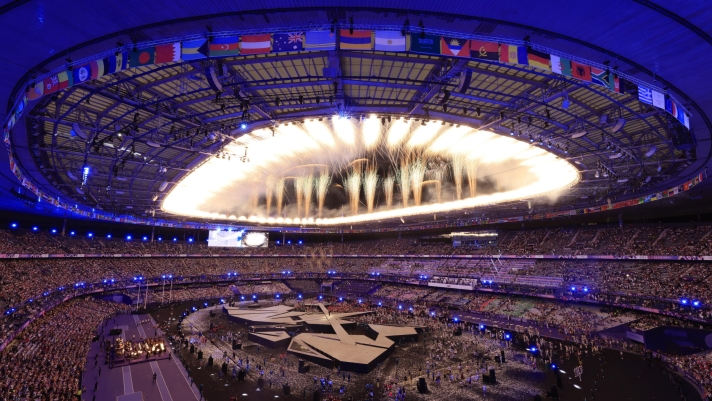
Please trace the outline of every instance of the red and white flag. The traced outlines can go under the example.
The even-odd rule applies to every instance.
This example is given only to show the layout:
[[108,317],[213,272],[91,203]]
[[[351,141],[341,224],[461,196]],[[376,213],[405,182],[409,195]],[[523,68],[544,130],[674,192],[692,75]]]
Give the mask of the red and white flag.
[[155,63],[158,64],[158,63],[175,62],[180,61],[181,51],[181,46],[179,42],[174,43],[155,46]]
[[241,38],[240,50],[241,54],[260,54],[269,53],[271,49],[271,34],[260,34],[258,35],[243,35]]

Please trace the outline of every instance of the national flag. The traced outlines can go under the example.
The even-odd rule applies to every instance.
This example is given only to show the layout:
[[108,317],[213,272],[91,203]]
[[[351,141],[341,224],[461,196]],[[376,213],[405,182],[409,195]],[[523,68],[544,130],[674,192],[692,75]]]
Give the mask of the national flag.
[[155,60],[155,47],[149,47],[147,48],[137,49],[130,51],[129,62],[129,68],[154,64]]
[[470,47],[469,40],[455,38],[453,37],[447,37],[443,36],[445,37],[441,37],[441,55],[464,57],[470,57]]
[[634,93],[637,89],[638,87],[633,82],[629,81],[628,80],[621,77],[618,77],[618,89],[619,93],[627,94]]
[[591,67],[591,79],[592,83],[608,87],[612,90],[609,86],[609,70],[600,69],[595,67]]
[[43,82],[43,93],[46,94],[50,94],[55,92],[59,90],[59,80],[56,74],[52,76],[44,79]]
[[90,63],[91,65],[91,79],[96,79],[101,77],[105,75],[105,64],[103,60],[95,60]]
[[618,75],[614,73],[609,71],[608,78],[608,85],[611,90],[617,93],[622,93],[621,90],[620,83],[620,79]]
[[73,82],[75,85],[84,82],[91,80],[92,74],[91,65],[89,64],[78,67],[74,67],[72,71],[73,78]]
[[71,71],[64,71],[57,74],[58,80],[58,88],[59,90],[66,89],[73,86],[73,77]]
[[667,96],[665,98],[665,110],[676,119],[678,118],[679,110],[677,106],[677,104],[671,97]]
[[202,59],[207,58],[209,50],[207,40],[205,39],[199,39],[195,40],[185,41],[181,43],[181,60],[188,61]]
[[538,68],[540,69],[551,70],[550,55],[544,52],[539,51],[531,48],[527,49],[527,55],[528,65],[532,67]]
[[345,50],[373,50],[373,38],[372,31],[368,30],[352,30],[353,34],[349,29],[340,29],[340,49]]
[[661,109],[665,109],[665,97],[664,93],[653,90],[652,91],[652,105]]
[[638,98],[641,103],[652,105],[652,89],[647,88],[640,86],[638,89]]
[[441,53],[440,44],[441,46],[441,37],[434,35],[424,35],[420,33],[412,33],[411,36],[411,46],[410,51],[418,53],[423,53],[440,55]]
[[304,50],[304,32],[294,32],[292,33],[277,33],[273,34],[273,41],[272,52],[287,52],[300,51]]
[[494,42],[481,41],[477,40],[470,40],[470,58],[483,59],[497,61],[499,60],[499,44]]
[[128,58],[129,60],[128,52],[125,52],[114,55],[112,55],[104,59],[105,71],[106,74],[111,74],[122,71],[126,69],[128,65]]
[[591,70],[591,66],[573,61],[572,62],[572,76],[580,80],[590,82],[592,81]]
[[257,35],[244,35],[241,37],[240,50],[240,54],[262,54],[269,53],[271,49],[271,34],[259,34]]
[[240,54],[239,45],[239,37],[235,36],[229,37],[223,37],[215,38],[210,42],[209,47],[209,57],[224,57],[235,56]]
[[402,52],[406,50],[406,38],[401,32],[395,31],[381,31],[377,30],[375,33],[375,50],[381,51],[385,51]]
[[569,59],[552,54],[550,56],[550,60],[552,71],[553,72],[569,77],[572,77],[571,62]]
[[501,44],[500,47],[499,57],[499,61],[505,63],[510,63],[528,65],[527,51],[524,46],[517,46],[513,45]]
[[28,94],[27,93],[29,101],[30,100],[34,100],[38,99],[43,96],[44,92],[44,86],[42,82],[37,82],[29,87]]
[[305,50],[336,50],[336,38],[335,34],[329,31],[307,31],[304,46]]
[[181,45],[179,41],[174,43],[159,45],[155,46],[155,64],[170,62],[177,62],[181,61]]

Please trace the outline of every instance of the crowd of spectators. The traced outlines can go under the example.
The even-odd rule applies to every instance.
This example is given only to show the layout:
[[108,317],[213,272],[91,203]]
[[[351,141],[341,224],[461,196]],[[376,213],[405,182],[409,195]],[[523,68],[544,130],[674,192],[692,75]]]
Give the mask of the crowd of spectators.
[[124,304],[95,300],[91,298],[72,299],[48,311],[33,322],[0,353],[0,398],[10,400],[52,400],[69,401],[81,396],[81,376],[86,360],[90,342],[95,335],[97,327],[112,315],[128,311],[129,307]]
[[208,247],[206,242],[173,241],[166,239],[150,241],[148,237],[131,239],[67,236],[44,231],[10,230],[0,230],[0,253],[17,254],[162,254],[170,255],[189,254],[215,255],[220,254],[307,255],[317,260],[334,254],[351,255],[415,255],[420,254],[435,255],[482,254],[511,254],[518,255],[541,254],[573,255],[590,254],[635,255],[678,255],[689,256],[710,255],[712,251],[712,225],[669,226],[663,225],[640,225],[642,226],[606,227],[600,228],[595,226],[547,228],[499,232],[496,245],[480,247],[454,247],[449,243],[428,243],[415,238],[401,239],[385,239],[362,241],[300,243],[296,241],[288,245],[272,243],[268,248],[224,248]]

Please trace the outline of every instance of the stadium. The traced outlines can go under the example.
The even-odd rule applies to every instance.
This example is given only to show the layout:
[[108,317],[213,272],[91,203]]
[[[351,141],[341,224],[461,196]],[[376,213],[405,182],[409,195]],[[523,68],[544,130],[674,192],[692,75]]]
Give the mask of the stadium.
[[712,97],[704,67],[712,42],[709,7],[699,2],[605,1],[597,7],[557,0],[537,3],[509,0],[494,3],[361,1],[186,2],[111,2],[14,0],[0,6],[4,52],[0,82],[4,147],[0,170],[0,400],[173,401],[299,399],[328,400],[592,400],[712,400],[712,208],[709,176]]

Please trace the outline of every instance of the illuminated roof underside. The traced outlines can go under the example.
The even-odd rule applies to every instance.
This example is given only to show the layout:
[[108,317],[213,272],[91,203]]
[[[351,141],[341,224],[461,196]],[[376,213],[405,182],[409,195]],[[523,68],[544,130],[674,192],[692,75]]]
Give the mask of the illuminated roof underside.
[[177,215],[288,225],[338,225],[395,218],[412,215],[435,214],[545,195],[555,196],[557,191],[574,185],[579,179],[579,172],[568,162],[545,150],[514,138],[431,120],[427,122],[397,118],[390,121],[372,116],[364,119],[335,117],[283,124],[273,129],[260,129],[235,139],[227,138],[223,151],[198,167],[177,184],[163,202],[163,210]]

